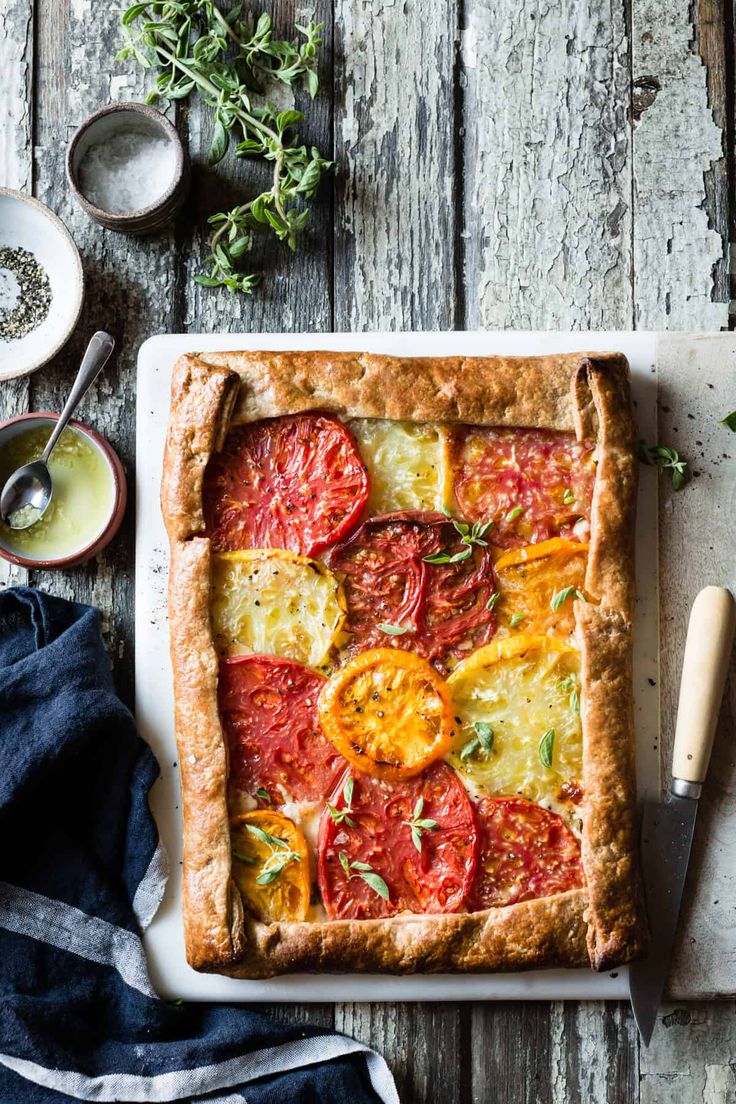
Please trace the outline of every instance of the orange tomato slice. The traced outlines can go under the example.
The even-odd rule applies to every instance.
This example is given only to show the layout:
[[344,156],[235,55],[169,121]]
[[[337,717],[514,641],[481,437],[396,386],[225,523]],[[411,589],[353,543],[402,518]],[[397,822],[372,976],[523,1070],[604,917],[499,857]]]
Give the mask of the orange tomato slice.
[[572,595],[553,609],[552,604],[554,596],[569,587],[583,592],[586,570],[588,544],[556,537],[539,543],[509,550],[494,563],[501,597],[495,609],[500,625],[513,632],[522,632],[526,634],[551,633],[561,637],[569,637],[575,629]]
[[320,720],[325,733],[340,753],[359,770],[381,779],[396,780],[414,776],[449,749],[453,737],[453,718],[449,695],[443,679],[425,659],[411,652],[388,648],[377,648],[360,653],[336,672],[322,691],[319,702]]
[[310,877],[307,844],[302,831],[291,819],[280,813],[269,810],[256,810],[231,819],[232,875],[241,894],[245,907],[258,919],[264,922],[305,920],[310,903]]

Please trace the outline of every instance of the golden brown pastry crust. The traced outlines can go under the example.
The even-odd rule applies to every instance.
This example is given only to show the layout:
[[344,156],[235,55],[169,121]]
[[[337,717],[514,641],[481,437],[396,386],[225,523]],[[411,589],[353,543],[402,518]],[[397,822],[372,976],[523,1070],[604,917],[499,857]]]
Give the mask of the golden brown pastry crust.
[[[184,904],[187,957],[193,968],[252,978],[302,970],[481,971],[589,964],[603,970],[635,957],[643,947],[644,933],[634,834],[635,801],[631,633],[634,610],[633,546],[636,470],[627,363],[620,354],[567,354],[544,357],[402,358],[350,353],[228,353],[185,355],[175,365],[162,488],[162,507],[171,545],[169,609],[184,822]],[[384,920],[262,924],[245,915],[231,876],[227,809],[227,750],[216,706],[217,662],[209,623],[209,541],[203,537],[202,478],[209,455],[220,446],[231,424],[310,409],[327,410],[342,416],[548,428],[596,438],[598,457],[586,589],[600,604],[575,603],[582,658],[583,783],[585,791],[582,852],[587,888],[484,912],[436,916],[400,916]]]

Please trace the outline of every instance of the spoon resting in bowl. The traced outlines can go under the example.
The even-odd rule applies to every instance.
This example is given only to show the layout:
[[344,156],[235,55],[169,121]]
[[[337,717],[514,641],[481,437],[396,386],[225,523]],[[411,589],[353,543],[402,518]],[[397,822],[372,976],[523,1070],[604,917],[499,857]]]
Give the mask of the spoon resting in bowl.
[[48,460],[63,431],[84,396],[111,355],[115,344],[113,337],[103,330],[94,334],[87,347],[79,370],[64,408],[40,458],[17,469],[7,480],[0,495],[0,517],[13,529],[25,529],[39,521],[52,499],[53,485],[48,466]]

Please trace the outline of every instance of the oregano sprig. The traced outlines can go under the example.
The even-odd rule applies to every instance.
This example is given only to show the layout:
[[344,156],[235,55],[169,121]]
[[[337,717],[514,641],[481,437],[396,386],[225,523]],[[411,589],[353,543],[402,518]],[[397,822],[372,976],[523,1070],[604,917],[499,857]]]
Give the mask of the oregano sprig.
[[322,178],[332,165],[316,148],[299,144],[295,128],[303,119],[302,113],[292,109],[280,111],[267,98],[271,82],[292,86],[302,81],[313,99],[318,89],[316,59],[321,40],[322,23],[294,24],[299,38],[293,42],[273,38],[271,16],[264,11],[255,25],[243,17],[240,3],[225,15],[213,0],[151,0],[131,5],[121,17],[126,44],[117,56],[119,60],[135,59],[145,68],[156,72],[155,88],[146,99],[184,100],[196,91],[212,110],[214,127],[208,162],[213,165],[222,160],[234,140],[237,156],[256,156],[274,164],[270,189],[226,212],[219,212],[207,220],[214,229],[205,273],[194,277],[204,287],[222,287],[250,294],[261,280],[261,273],[244,273],[239,266],[253,247],[256,235],[271,232],[293,250],[311,212],[304,202],[313,197]]
[[344,851],[340,851],[338,857],[342,868],[349,881],[356,876],[362,878],[370,888],[385,900],[390,900],[390,895],[388,887],[384,879],[374,871],[370,864],[359,861],[350,861]]
[[661,472],[670,471],[673,491],[678,491],[685,485],[687,461],[681,458],[675,449],[659,445],[647,446],[644,442],[640,442],[639,455],[641,460],[648,465],[657,466]]
[[[293,862],[301,862],[302,855],[292,849],[286,841],[274,836],[256,825],[246,824],[246,829],[251,835],[269,848],[270,854],[261,867],[261,871],[256,879],[256,884],[267,885],[275,881],[285,868]],[[242,855],[235,853],[235,857],[241,862],[246,861]]]
[[424,561],[431,564],[449,564],[464,561],[472,555],[473,546],[488,547],[488,541],[484,539],[493,522],[482,523],[476,522],[471,526],[464,522],[458,520],[446,509],[442,509],[445,516],[451,521],[456,533],[460,536],[463,547],[459,552],[452,554],[443,551],[431,554],[423,557]]
[[352,803],[354,787],[354,780],[351,774],[346,780],[342,792],[342,796],[345,803],[344,807],[340,809],[327,801],[327,808],[330,816],[334,823],[338,826],[344,822],[351,828],[356,828],[356,823],[351,815],[353,811],[352,807]]
[[411,818],[402,822],[405,825],[410,828],[413,843],[416,850],[421,853],[423,844],[422,836],[425,831],[429,831],[439,828],[438,822],[431,818],[423,818],[422,815],[424,804],[424,797],[419,797],[416,801],[413,810]]

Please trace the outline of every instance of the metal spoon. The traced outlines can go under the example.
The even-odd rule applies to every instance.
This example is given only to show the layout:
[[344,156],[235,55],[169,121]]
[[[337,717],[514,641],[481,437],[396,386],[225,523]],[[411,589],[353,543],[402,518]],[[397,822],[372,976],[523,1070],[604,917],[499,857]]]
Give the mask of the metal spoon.
[[40,459],[19,467],[7,480],[0,496],[0,516],[12,529],[26,529],[40,519],[50,503],[53,492],[52,480],[48,467],[48,460],[58,440],[81,400],[111,355],[115,344],[113,337],[104,331],[97,331],[90,340],[77,375],[66,403]]

